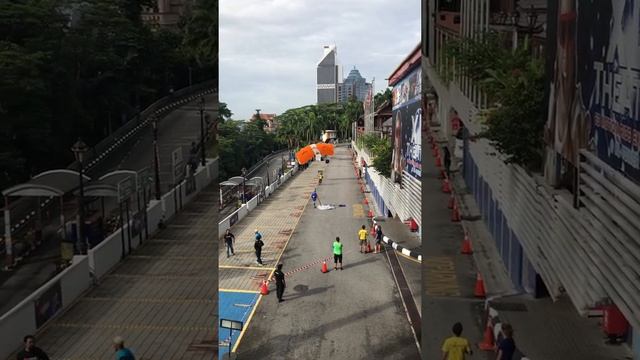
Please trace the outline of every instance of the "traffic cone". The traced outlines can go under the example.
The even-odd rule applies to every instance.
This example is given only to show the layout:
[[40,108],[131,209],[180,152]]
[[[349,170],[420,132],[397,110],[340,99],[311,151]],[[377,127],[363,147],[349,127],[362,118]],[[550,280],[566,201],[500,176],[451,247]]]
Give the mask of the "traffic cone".
[[441,159],[439,155],[436,155],[436,167],[440,168],[441,167],[442,167]]
[[449,199],[448,207],[449,209],[453,209],[455,201],[453,194],[452,193]]
[[363,201],[364,204],[367,205],[368,205],[368,199],[365,197]]
[[494,337],[491,325],[490,320],[487,320],[487,325],[484,332],[483,341],[477,345],[479,348],[484,351],[494,351],[495,349],[495,344]]
[[483,280],[480,273],[478,273],[474,292],[474,296],[480,298],[485,298],[486,294]]
[[370,231],[370,235],[372,236],[375,236],[376,231],[375,226],[372,226]]
[[267,285],[267,281],[263,281],[261,286],[260,287],[260,294],[263,295],[267,295],[269,294],[269,290]]
[[370,244],[371,243],[367,243],[367,253],[371,253],[372,251]]
[[444,169],[440,169],[440,172],[439,179],[445,179],[446,177],[446,175]]
[[323,261],[322,267],[321,270],[322,273],[327,273],[328,271],[328,267],[326,261]]
[[369,218],[373,218],[374,216],[374,215],[372,211],[373,210],[369,210],[368,212],[368,216]]
[[442,189],[443,193],[451,193],[451,189],[450,187],[449,180],[445,178],[443,182]]
[[461,254],[469,255],[473,253],[471,246],[470,240],[467,233],[466,232],[464,238],[462,248]]
[[454,201],[452,214],[451,219],[452,222],[458,222],[461,220],[460,215],[459,209],[456,202]]

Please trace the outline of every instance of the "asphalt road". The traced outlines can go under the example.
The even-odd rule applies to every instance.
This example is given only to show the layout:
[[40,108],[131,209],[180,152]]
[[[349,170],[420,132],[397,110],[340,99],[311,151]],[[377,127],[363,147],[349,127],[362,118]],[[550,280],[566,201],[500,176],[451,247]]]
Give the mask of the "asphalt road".
[[[3,314],[21,301],[49,279],[55,275],[56,261],[60,260],[60,244],[58,238],[49,236],[31,257],[11,272],[0,272],[0,314]],[[187,160],[191,141],[197,141],[200,135],[200,118],[197,104],[193,102],[185,105],[169,114],[159,122],[158,138],[160,163],[160,178],[163,193],[170,189],[171,180],[171,152],[178,147],[183,147],[183,155]],[[153,165],[153,134],[151,125],[140,134],[140,139],[116,152],[102,163],[91,173],[92,177],[96,178],[113,170],[122,169],[138,171],[147,166]],[[217,116],[215,102],[217,95],[210,95],[205,97],[205,109],[212,118]],[[114,199],[106,199],[105,206],[107,214],[118,207]],[[131,210],[135,209],[136,203],[135,198],[131,203]]]
[[[331,271],[326,274],[321,273],[319,265],[291,275],[287,280],[287,289],[284,296],[285,302],[278,303],[275,294],[264,297],[259,304],[242,340],[237,349],[238,359],[419,359],[419,354],[398,292],[384,254],[360,254],[356,231],[364,224],[368,224],[348,153],[346,149],[336,148],[336,155],[325,171],[325,180],[318,188],[319,196],[324,204],[347,205],[333,210],[320,211],[308,205],[281,258],[287,272],[331,255],[331,245],[336,236],[340,236],[344,244],[344,271]],[[315,171],[314,167],[305,171]]]

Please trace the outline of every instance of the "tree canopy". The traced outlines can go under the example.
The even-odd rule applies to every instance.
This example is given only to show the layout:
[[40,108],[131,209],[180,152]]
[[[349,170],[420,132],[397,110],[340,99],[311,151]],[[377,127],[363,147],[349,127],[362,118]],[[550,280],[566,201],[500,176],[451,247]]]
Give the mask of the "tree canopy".
[[[186,18],[183,30],[171,31],[161,29],[154,31],[142,23],[140,17],[143,7],[151,5],[149,0],[9,0],[0,2],[0,119],[0,188],[19,182],[38,172],[54,167],[64,167],[74,158],[69,148],[79,135],[89,144],[95,144],[120,126],[126,120],[160,97],[175,89],[189,85],[189,66],[195,70],[192,77],[194,83],[213,78],[217,37],[217,23],[213,26],[202,18],[218,18],[214,11],[205,11],[204,2],[191,17]],[[206,42],[204,33],[211,37]]]

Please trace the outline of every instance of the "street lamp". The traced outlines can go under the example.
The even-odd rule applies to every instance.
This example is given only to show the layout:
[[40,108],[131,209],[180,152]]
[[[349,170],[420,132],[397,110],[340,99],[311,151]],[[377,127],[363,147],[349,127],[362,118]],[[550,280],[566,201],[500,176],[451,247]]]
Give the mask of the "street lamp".
[[205,137],[204,130],[204,106],[205,102],[204,97],[201,97],[200,100],[200,110],[199,108],[200,114],[201,136],[201,163],[203,167],[206,166],[205,142],[204,137]]
[[246,190],[245,183],[247,171],[245,167],[243,167],[241,171],[242,173],[243,180],[242,187],[242,202],[243,204],[246,203]]
[[[89,150],[88,146],[79,138],[77,142],[72,146],[71,150],[74,154],[76,160],[79,164],[79,188],[80,192],[78,200],[79,212],[77,250],[79,254],[85,254],[88,249],[88,243],[85,243],[84,232],[84,195],[83,172],[83,164],[85,157],[85,155]],[[85,248],[83,252],[83,244]]]
[[155,197],[157,201],[161,200],[161,189],[160,185],[159,164],[158,138],[158,119],[156,115],[153,115],[152,121],[153,129],[153,135],[154,157],[155,189]]

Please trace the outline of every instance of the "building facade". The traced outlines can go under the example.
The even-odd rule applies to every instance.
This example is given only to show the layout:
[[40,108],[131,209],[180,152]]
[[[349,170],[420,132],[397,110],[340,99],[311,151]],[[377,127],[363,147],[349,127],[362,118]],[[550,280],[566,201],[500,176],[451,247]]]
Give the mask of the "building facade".
[[[640,168],[638,104],[640,81],[636,70],[640,64],[635,49],[640,39],[640,15],[624,1],[606,0],[592,3],[573,0],[548,1],[534,0],[514,2],[504,1],[474,0],[455,2],[453,7],[438,7],[438,0],[426,0],[427,13],[423,31],[426,36],[424,69],[427,80],[427,123],[437,125],[447,138],[453,141],[458,129],[462,129],[455,156],[462,165],[461,173],[481,212],[483,220],[494,240],[513,284],[521,290],[534,295],[546,293],[554,299],[568,297],[579,313],[585,316],[604,304],[613,303],[623,314],[632,327],[634,347],[640,339],[640,282],[636,281],[640,270]],[[459,73],[446,80],[441,69],[453,69],[451,61],[444,56],[444,46],[452,39],[476,37],[488,30],[511,32],[513,45],[527,36],[532,38],[533,54],[545,52],[547,62],[549,107],[545,133],[546,151],[544,172],[532,173],[514,164],[508,164],[488,139],[476,138],[484,129],[482,112],[491,106],[478,84]],[[504,14],[513,14],[514,9],[524,15],[505,20]],[[535,19],[539,24],[526,24]]]
[[142,14],[143,21],[148,24],[155,27],[165,27],[172,28],[177,26],[182,16],[190,10],[195,0],[157,0],[156,5],[152,8],[145,9],[145,10]]
[[359,71],[354,67],[349,73],[347,77],[342,82],[339,86],[340,89],[339,96],[340,94],[339,101],[344,103],[349,101],[349,99],[353,98],[363,102],[372,84],[366,82],[366,78],[362,77]]
[[335,45],[333,46],[324,46],[324,53],[322,58],[317,65],[317,104],[332,103],[338,102],[339,98],[339,86],[341,78],[340,69],[337,59],[337,49]]

